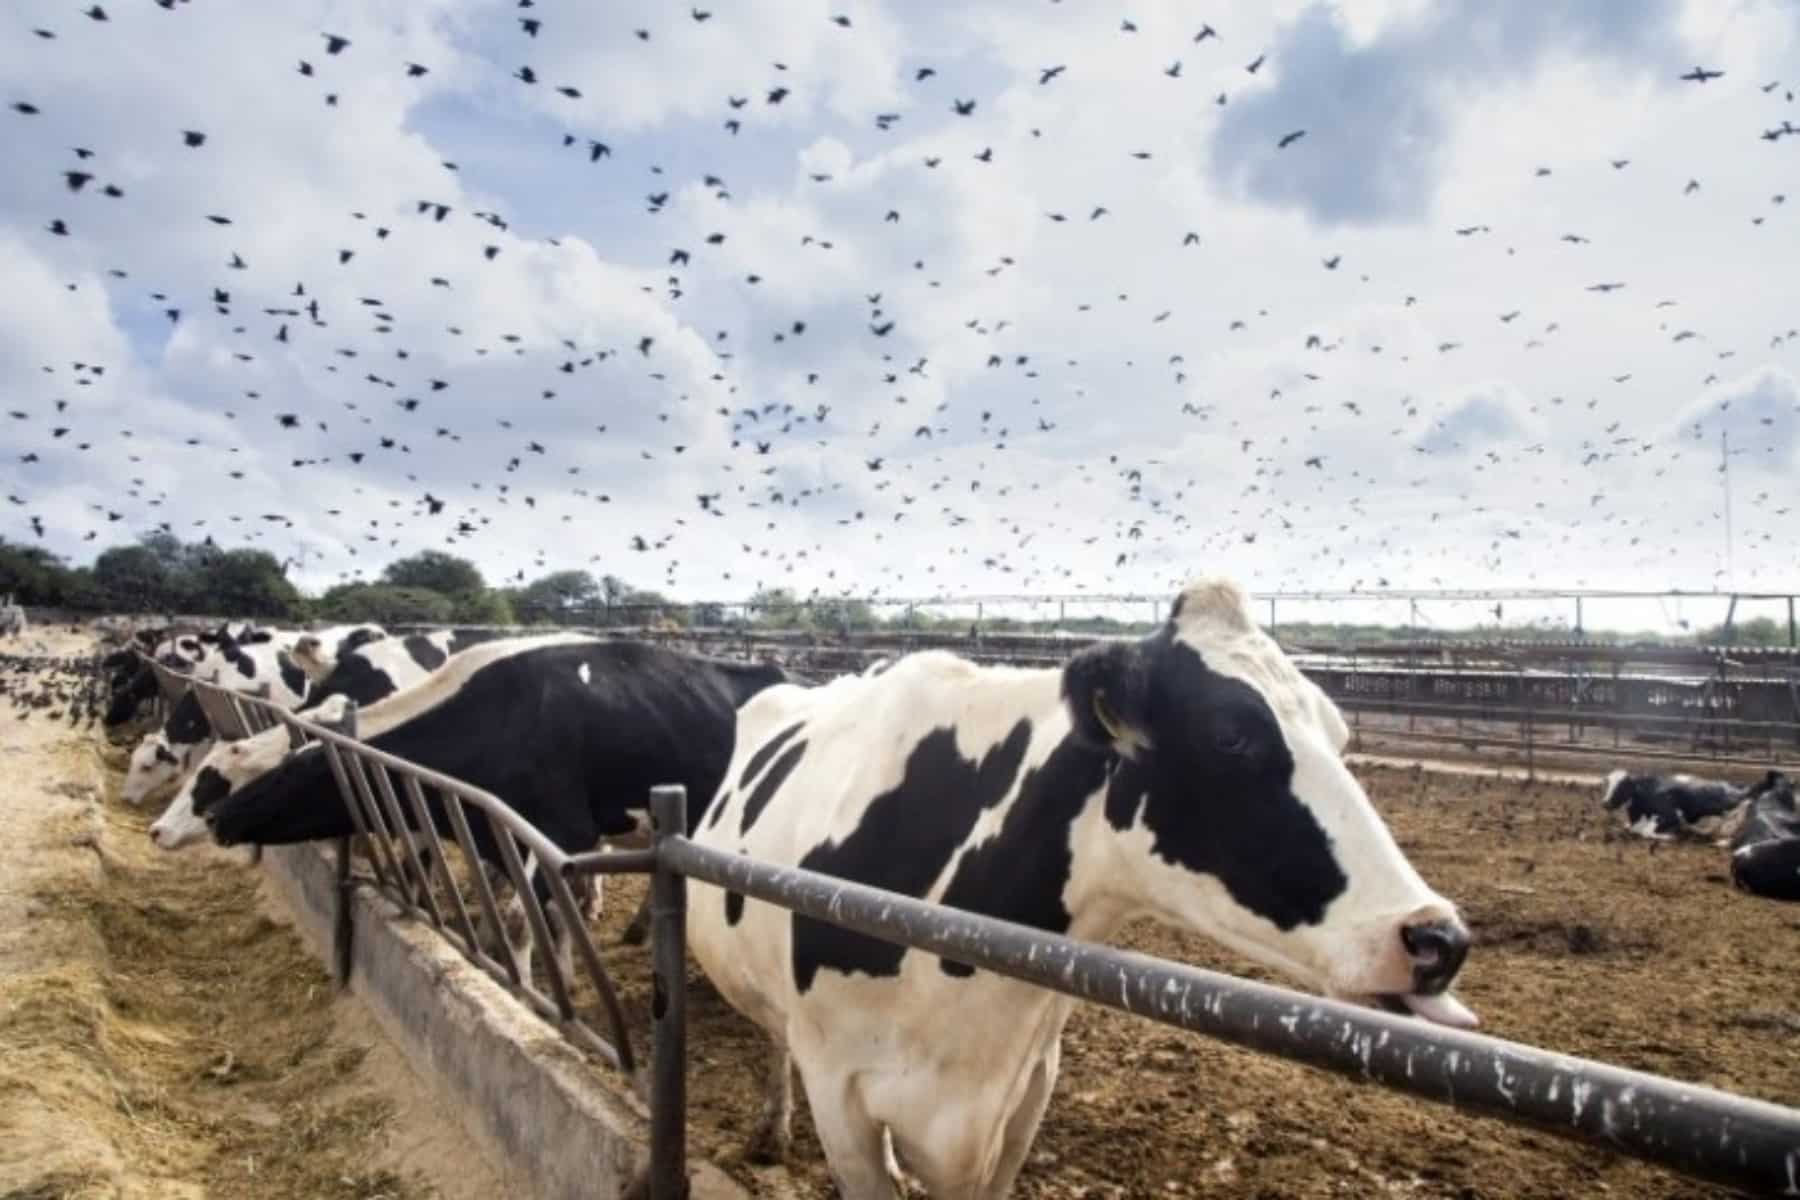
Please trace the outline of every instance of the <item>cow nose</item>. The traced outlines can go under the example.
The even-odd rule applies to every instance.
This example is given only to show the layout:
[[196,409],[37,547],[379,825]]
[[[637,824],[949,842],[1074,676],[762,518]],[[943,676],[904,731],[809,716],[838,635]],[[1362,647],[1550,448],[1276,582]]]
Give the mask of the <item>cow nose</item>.
[[1416,993],[1435,994],[1445,991],[1466,959],[1470,944],[1469,933],[1459,922],[1435,920],[1402,926],[1400,934],[1403,945],[1412,960],[1413,986]]

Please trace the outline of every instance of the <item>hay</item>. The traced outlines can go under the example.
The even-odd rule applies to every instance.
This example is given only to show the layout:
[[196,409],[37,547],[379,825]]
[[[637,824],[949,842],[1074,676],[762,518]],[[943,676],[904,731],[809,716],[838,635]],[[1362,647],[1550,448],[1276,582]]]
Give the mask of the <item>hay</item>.
[[148,815],[118,808],[115,802],[100,811],[98,837],[93,807],[53,821],[45,833],[49,845],[90,845],[81,868],[41,876],[31,894],[37,968],[0,978],[0,1200],[138,1196],[412,1200],[433,1193],[424,1180],[373,1167],[393,1112],[389,1103],[359,1086],[358,1071],[368,1048],[333,1039],[333,985],[293,932],[262,913],[257,874],[220,855],[210,864],[153,850],[143,830]]

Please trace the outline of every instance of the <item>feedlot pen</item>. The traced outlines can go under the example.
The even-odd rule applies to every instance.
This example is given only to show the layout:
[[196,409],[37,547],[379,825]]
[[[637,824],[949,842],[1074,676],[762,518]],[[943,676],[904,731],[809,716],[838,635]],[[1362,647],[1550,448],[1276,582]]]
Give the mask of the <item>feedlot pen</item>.
[[[1800,1011],[1794,1010],[1788,960],[1797,923],[1792,909],[1732,893],[1716,848],[1662,847],[1619,839],[1586,790],[1364,768],[1361,774],[1413,862],[1466,909],[1477,952],[1459,990],[1496,1033],[1788,1103],[1800,1094]],[[1029,1195],[1340,1194],[1347,1175],[1362,1181],[1356,1189],[1404,1190],[1408,1195],[1568,1195],[1620,1187],[1633,1195],[1731,1194],[1618,1158],[1606,1150],[1506,1129],[1277,1060],[1156,1030],[1115,1011],[1079,1008],[1065,1047],[1066,1069],[1019,1189]],[[1800,1167],[1800,1112],[1364,1015],[1293,994],[1227,997],[1200,1028],[1501,1114],[1535,1100],[1535,1120],[1630,1152],[1770,1191]],[[614,936],[637,894],[622,876],[591,945],[578,959],[595,988],[548,969],[561,1026],[583,1042],[607,1041],[609,977],[628,1023],[623,1058],[660,1011],[652,1121],[679,1144],[681,1110],[666,1101],[684,1076],[695,1100],[684,1124],[696,1146],[758,1194],[831,1194],[817,1145],[802,1134],[791,1172],[748,1165],[737,1153],[759,1099],[759,1037],[671,949],[671,903],[659,903],[658,986],[640,950],[619,949]],[[588,870],[704,869],[706,852],[675,836],[653,850],[562,856],[521,825],[516,837],[569,878]],[[355,788],[368,828],[379,830],[410,775],[431,776],[310,726],[350,760],[374,766],[372,786]],[[1256,977],[1260,973],[1196,938],[1144,926],[1127,931],[1125,946],[1165,958]],[[1416,1042],[1422,1076],[1336,1042],[1384,1033]],[[1285,1039],[1245,1017],[1242,1003],[1301,1014],[1302,1034]],[[732,887],[784,904],[800,902],[795,878],[757,883],[732,871]],[[1008,963],[981,955],[993,931],[927,944],[1005,970]],[[670,1022],[683,1013],[677,995],[694,993],[690,1063]],[[384,891],[443,930],[450,924],[389,877]],[[1108,996],[1093,983],[1083,993],[1147,1012],[1146,997]],[[517,818],[491,797],[467,797],[510,826]],[[652,1173],[652,1195],[675,1195],[674,1175]],[[409,853],[403,841],[372,860],[397,865]],[[533,939],[546,928],[542,911],[530,914]],[[916,939],[925,925],[882,934]]]

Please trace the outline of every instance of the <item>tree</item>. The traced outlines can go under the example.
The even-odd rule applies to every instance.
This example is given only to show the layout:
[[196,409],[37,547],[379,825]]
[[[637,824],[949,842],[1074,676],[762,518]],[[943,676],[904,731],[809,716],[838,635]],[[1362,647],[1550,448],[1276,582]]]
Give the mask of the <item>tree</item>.
[[177,608],[182,597],[167,567],[155,550],[141,545],[111,547],[98,556],[93,567],[93,576],[109,607],[130,612],[167,611]]
[[383,582],[393,587],[429,589],[452,599],[486,591],[486,583],[479,569],[470,561],[442,551],[428,550],[390,563],[383,574]]
[[318,609],[326,619],[342,622],[372,622],[385,625],[430,624],[446,624],[452,620],[453,606],[451,599],[430,589],[397,587],[378,584],[351,583],[332,587],[320,600]]
[[519,616],[527,621],[548,621],[560,624],[590,616],[602,595],[601,584],[586,570],[567,570],[552,573],[535,580],[519,592],[514,606]]
[[485,590],[478,593],[469,593],[453,598],[451,619],[460,624],[489,625],[512,625],[517,623],[516,615],[507,597],[500,591]]
[[195,582],[195,591],[200,607],[207,611],[233,616],[287,618],[297,615],[302,603],[298,591],[286,577],[280,564],[272,554],[262,550],[238,549],[218,554],[201,569]]
[[42,547],[19,544],[0,539],[0,595],[10,594],[22,605],[68,605],[71,579],[69,570],[57,556]]
[[749,604],[749,619],[752,624],[760,627],[783,629],[800,627],[804,622],[804,613],[791,591],[785,588],[761,589],[752,598]]

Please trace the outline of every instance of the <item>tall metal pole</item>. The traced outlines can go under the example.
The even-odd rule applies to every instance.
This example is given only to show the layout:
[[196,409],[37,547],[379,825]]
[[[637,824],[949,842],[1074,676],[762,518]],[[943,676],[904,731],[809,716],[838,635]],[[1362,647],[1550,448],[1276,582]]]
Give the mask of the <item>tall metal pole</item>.
[[1735,587],[1735,579],[1733,559],[1733,539],[1729,469],[1728,433],[1721,428],[1721,467],[1724,498],[1725,549],[1726,565],[1726,581],[1728,586]]
[[670,868],[662,853],[668,840],[686,835],[686,788],[680,785],[662,785],[651,789],[651,815],[658,863],[651,881],[651,923],[653,980],[652,1014],[654,1025],[650,1101],[651,1109],[648,1188],[649,1200],[685,1200],[688,1194],[685,1135],[686,1097],[686,877]]

